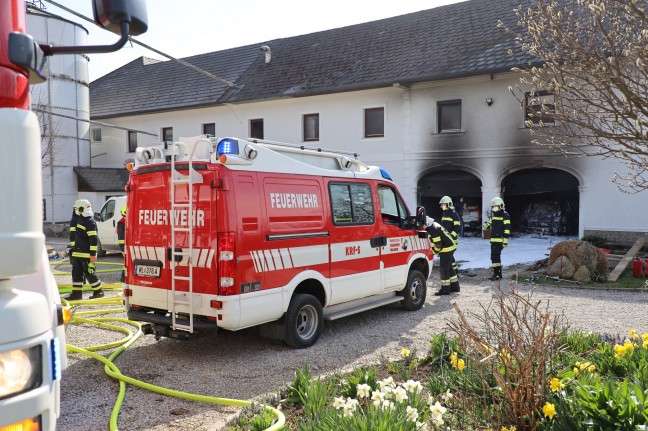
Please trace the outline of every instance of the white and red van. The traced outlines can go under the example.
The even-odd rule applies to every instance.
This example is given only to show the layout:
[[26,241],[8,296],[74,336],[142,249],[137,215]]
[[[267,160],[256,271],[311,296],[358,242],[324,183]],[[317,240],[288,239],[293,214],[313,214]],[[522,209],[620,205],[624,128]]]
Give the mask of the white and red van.
[[148,329],[158,337],[187,338],[190,333],[241,329],[261,324],[262,335],[283,339],[290,346],[300,348],[313,345],[320,336],[324,319],[330,320],[398,301],[406,310],[417,310],[424,305],[433,256],[427,234],[419,236],[416,228],[424,225],[424,217],[412,215],[388,174],[380,168],[366,165],[349,154],[258,140],[195,137],[176,142],[137,149],[135,167],[131,172],[127,188],[127,276],[124,296],[129,318],[151,323]]

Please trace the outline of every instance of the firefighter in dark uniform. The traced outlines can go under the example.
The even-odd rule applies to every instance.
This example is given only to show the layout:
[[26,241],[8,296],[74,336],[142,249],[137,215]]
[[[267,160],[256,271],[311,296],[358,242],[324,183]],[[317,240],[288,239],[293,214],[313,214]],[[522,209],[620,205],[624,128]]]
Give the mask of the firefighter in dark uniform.
[[491,200],[490,206],[491,208],[491,218],[488,222],[484,224],[484,229],[491,229],[491,252],[492,274],[489,280],[494,281],[502,279],[501,253],[503,248],[507,247],[510,234],[510,217],[504,208],[504,202],[500,197],[496,197]]
[[[116,231],[118,240],[118,244],[124,258],[125,260],[125,240],[126,218],[126,205],[124,205],[121,210],[122,218],[118,222],[116,227]],[[120,281],[123,283],[125,280],[125,270],[126,269],[122,270]]]
[[[452,199],[448,196],[443,196],[439,203],[442,210],[442,214],[441,225],[451,234],[456,246],[458,243],[458,237],[461,231],[461,222],[458,214],[454,211]],[[456,274],[458,274],[458,266],[453,256],[452,266]],[[459,284],[457,280],[456,286],[454,286],[452,291],[459,292]]]
[[91,299],[102,298],[104,294],[101,286],[101,282],[95,273],[95,266],[97,250],[97,228],[93,218],[93,214],[90,202],[84,199],[77,201],[78,205],[77,210],[78,220],[75,231],[75,244],[72,253],[73,260],[72,265],[72,293],[68,296],[67,300],[81,300],[84,277],[89,282],[93,292]]
[[70,265],[73,265],[74,257],[72,256],[72,252],[74,248],[75,244],[76,231],[76,227],[78,223],[78,219],[77,210],[80,205],[82,205],[81,200],[76,200],[73,206],[73,210],[72,215],[70,220],[69,231],[69,243],[67,247],[68,249],[68,253],[69,257]]
[[[456,245],[451,235],[445,228],[428,217],[427,222],[427,232],[434,252],[439,255],[439,266],[441,289],[433,294],[436,296],[448,295],[453,291],[459,292],[458,280],[452,265],[454,252]],[[452,289],[456,286],[456,290]]]

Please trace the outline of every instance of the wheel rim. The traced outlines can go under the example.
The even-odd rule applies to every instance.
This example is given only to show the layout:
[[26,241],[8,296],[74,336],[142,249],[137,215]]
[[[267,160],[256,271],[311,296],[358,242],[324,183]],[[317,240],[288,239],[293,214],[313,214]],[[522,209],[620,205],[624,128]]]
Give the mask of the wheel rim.
[[414,279],[411,284],[410,287],[410,292],[411,298],[413,303],[417,303],[421,300],[423,291],[423,287],[421,282],[417,279]]
[[311,305],[305,305],[299,312],[297,318],[296,327],[297,333],[302,340],[307,340],[313,337],[317,331],[318,323],[319,318],[318,317],[317,310]]

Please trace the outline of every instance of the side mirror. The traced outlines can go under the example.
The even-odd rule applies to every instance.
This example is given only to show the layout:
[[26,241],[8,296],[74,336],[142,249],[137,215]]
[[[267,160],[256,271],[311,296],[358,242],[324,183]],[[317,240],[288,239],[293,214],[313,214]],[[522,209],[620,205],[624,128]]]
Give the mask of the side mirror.
[[417,207],[416,214],[416,229],[422,229],[426,228],[426,220],[427,216],[426,211],[424,207]]
[[93,217],[95,221],[101,221],[101,214],[99,213],[94,213],[94,217]]
[[93,13],[95,22],[104,28],[114,33],[121,34],[122,23],[127,22],[130,24],[128,33],[133,36],[141,34],[147,31],[147,12],[145,0],[93,0]]

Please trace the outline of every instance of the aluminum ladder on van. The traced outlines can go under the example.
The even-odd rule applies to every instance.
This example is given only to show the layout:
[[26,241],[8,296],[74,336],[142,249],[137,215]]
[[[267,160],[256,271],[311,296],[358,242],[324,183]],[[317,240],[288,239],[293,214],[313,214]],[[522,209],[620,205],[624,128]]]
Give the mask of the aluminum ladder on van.
[[[192,159],[197,144],[195,144],[192,152],[186,163],[188,164],[188,175],[182,174],[176,168],[177,158],[181,156],[180,151],[184,150],[185,156],[187,151],[186,145],[180,142],[172,142],[171,147],[171,178],[170,187],[171,217],[170,223],[171,229],[171,285],[172,305],[171,310],[173,330],[181,329],[193,333],[194,323],[193,282],[193,266],[194,238],[193,231],[194,223],[193,212],[194,208],[193,195],[193,185],[202,183],[202,176],[193,167]],[[187,259],[188,276],[177,276],[178,257],[180,261]],[[187,185],[187,200],[181,202],[177,200],[176,186]],[[188,323],[178,323],[178,306],[187,306]],[[176,217],[176,211],[187,210],[187,226],[176,225],[183,217]],[[177,243],[179,234],[186,234],[188,246],[178,251]],[[188,282],[188,292],[178,292],[177,287],[177,281]]]

